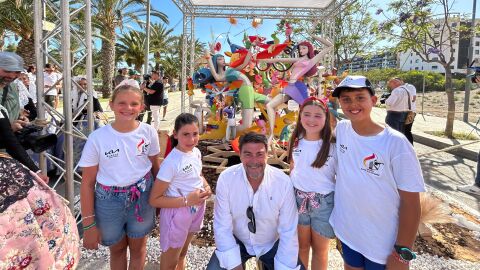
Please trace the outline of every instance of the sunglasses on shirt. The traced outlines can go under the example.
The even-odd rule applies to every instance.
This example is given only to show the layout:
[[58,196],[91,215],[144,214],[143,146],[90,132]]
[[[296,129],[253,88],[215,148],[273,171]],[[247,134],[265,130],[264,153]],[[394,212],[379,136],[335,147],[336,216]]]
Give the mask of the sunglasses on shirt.
[[246,214],[248,218],[250,221],[248,224],[248,228],[251,233],[256,233],[256,227],[255,216],[253,210],[253,206],[249,206],[246,211]]

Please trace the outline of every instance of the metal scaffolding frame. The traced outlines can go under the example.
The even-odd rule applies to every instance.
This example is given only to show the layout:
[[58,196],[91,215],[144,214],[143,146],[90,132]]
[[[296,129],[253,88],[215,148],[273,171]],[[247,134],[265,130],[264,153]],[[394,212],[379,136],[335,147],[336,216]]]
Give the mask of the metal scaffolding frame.
[[[68,0],[34,0],[34,33],[37,74],[36,74],[38,118],[42,122],[48,122],[56,128],[56,134],[64,137],[64,160],[59,159],[51,154],[44,152],[40,154],[40,168],[46,174],[48,161],[61,171],[60,178],[53,184],[54,189],[64,178],[65,182],[65,196],[69,203],[70,209],[74,212],[75,197],[74,192],[74,185],[81,183],[74,178],[81,179],[80,175],[75,172],[77,168],[74,163],[73,150],[73,137],[86,140],[87,136],[78,128],[73,125],[73,119],[78,116],[85,107],[87,108],[87,134],[93,131],[93,82],[92,59],[91,12],[91,0],[85,0],[83,4]],[[45,102],[44,83],[44,76],[43,71],[46,60],[57,65],[62,72],[62,78],[59,82],[63,83],[62,91],[63,95],[63,115]],[[72,87],[75,83],[79,87],[77,83],[73,81],[72,70],[81,63],[85,63],[86,69],[86,78],[88,82],[87,92],[88,100],[84,105],[75,112],[72,111]],[[70,25],[70,19],[78,16],[83,10],[85,21],[83,32]],[[47,9],[54,15],[54,29],[45,32],[43,26]],[[57,61],[53,56],[48,46],[56,43],[61,53],[61,62]],[[75,52],[71,52],[71,39],[75,39],[80,47]]]
[[[78,165],[74,165],[73,148],[73,138],[79,138],[85,141],[88,137],[73,125],[73,121],[86,106],[88,123],[87,130],[88,134],[94,130],[93,113],[93,81],[91,7],[91,0],[86,0],[81,4],[72,0],[34,0],[34,32],[37,73],[37,95],[38,117],[40,121],[52,120],[58,129],[57,134],[64,136],[64,147],[65,159],[61,160],[45,152],[40,155],[40,167],[45,174],[47,167],[47,160],[62,172],[54,187],[56,187],[63,178],[65,182],[65,196],[70,203],[70,208],[73,213],[75,201],[74,185],[79,183],[81,177],[76,171]],[[183,13],[182,57],[181,84],[181,111],[185,113],[187,106],[186,101],[192,102],[192,97],[187,97],[186,93],[187,85],[187,74],[193,74],[195,54],[195,17],[224,18],[230,16],[236,17],[277,19],[281,17],[305,19],[315,19],[322,20],[323,29],[327,36],[333,39],[334,23],[334,16],[346,5],[357,0],[334,0],[326,9],[296,8],[249,7],[243,6],[194,6],[190,0],[172,0]],[[62,71],[63,91],[63,115],[44,102],[44,85],[43,69],[46,61],[56,64]],[[73,68],[85,61],[86,73],[86,78],[88,82],[87,94],[88,98],[87,102],[75,112],[72,111],[72,101],[71,94],[72,86],[78,84],[73,79],[72,72]],[[83,10],[85,22],[83,32],[70,25],[70,19],[78,16]],[[54,28],[48,31],[43,31],[45,16],[47,9],[55,17]],[[61,52],[61,62],[55,60],[48,47],[53,44],[57,44]],[[76,52],[71,52],[71,37],[81,46]],[[325,61],[333,62],[333,55],[326,57]],[[148,57],[148,47],[146,46],[147,53],[146,58]],[[188,106],[190,113],[192,108]]]
[[[317,20],[321,20],[324,34],[333,40],[334,34],[335,16],[345,7],[357,0],[333,0],[325,9],[313,8],[281,7],[255,7],[223,5],[224,6],[210,5],[195,5],[189,0],[171,0],[183,13],[183,29],[182,52],[181,87],[182,91],[181,108],[182,113],[186,111],[186,99],[187,77],[193,73],[193,65],[195,56],[194,45],[194,24],[195,18],[203,17],[204,18],[224,18],[231,17],[252,19],[255,18],[275,19],[282,18],[291,18]],[[331,66],[333,63],[333,52],[324,58],[324,62]],[[189,40],[191,40],[189,49]]]

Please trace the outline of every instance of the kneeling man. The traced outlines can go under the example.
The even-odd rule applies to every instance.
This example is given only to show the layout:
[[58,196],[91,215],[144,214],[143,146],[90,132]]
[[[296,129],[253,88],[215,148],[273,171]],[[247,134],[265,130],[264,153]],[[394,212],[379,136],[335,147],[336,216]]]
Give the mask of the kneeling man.
[[268,141],[266,136],[251,132],[242,136],[239,143],[241,164],[233,166],[221,173],[217,182],[214,215],[214,230],[216,249],[209,262],[206,270],[229,269],[244,269],[245,262],[252,257],[256,257],[262,262],[265,270],[304,269],[298,259],[298,245],[297,230],[298,216],[292,183],[287,175],[280,170],[267,164],[267,154]]

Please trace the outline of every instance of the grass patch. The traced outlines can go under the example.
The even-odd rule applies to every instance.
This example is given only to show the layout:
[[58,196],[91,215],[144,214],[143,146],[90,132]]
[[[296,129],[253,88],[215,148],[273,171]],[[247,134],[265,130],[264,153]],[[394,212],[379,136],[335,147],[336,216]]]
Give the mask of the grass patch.
[[[477,140],[479,139],[476,135],[472,133],[462,132],[453,132],[453,138],[459,140]],[[425,131],[425,133],[440,137],[447,138],[444,131]]]

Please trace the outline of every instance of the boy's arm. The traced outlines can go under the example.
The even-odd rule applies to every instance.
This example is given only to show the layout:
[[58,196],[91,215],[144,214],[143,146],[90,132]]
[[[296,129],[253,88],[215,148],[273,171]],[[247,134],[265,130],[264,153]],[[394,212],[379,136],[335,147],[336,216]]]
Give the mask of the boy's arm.
[[[395,245],[406,247],[412,249],[416,236],[419,224],[421,211],[420,201],[420,197],[419,192],[410,192],[399,190],[400,199],[399,216],[399,224],[397,236],[396,240]],[[397,269],[401,270],[405,269],[409,269],[408,263],[401,262],[394,254],[396,252],[392,246],[392,254],[388,257],[387,262],[386,269],[396,270]]]

